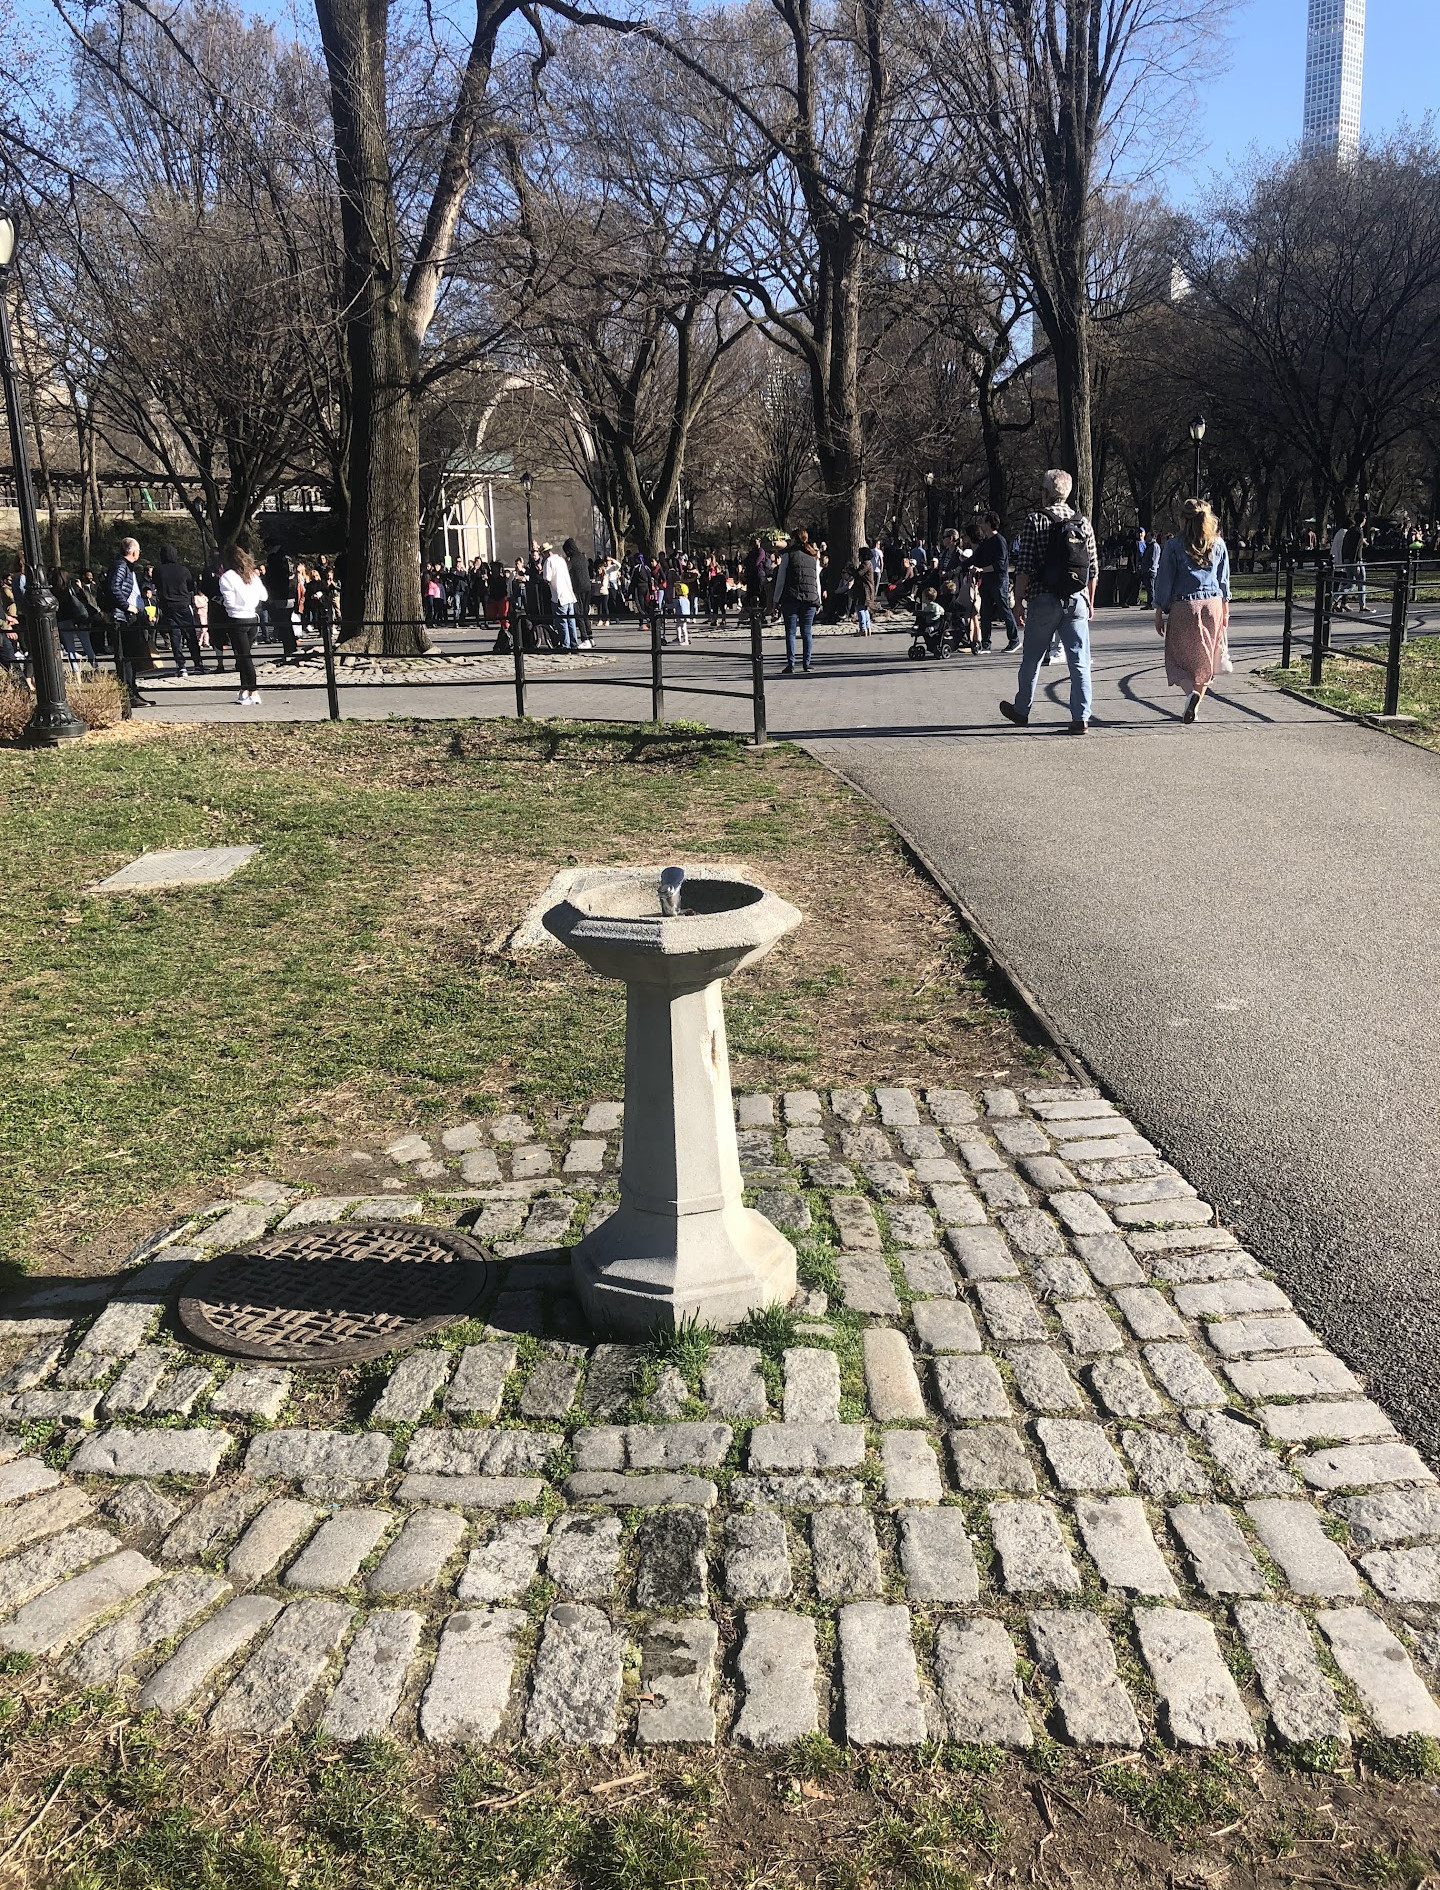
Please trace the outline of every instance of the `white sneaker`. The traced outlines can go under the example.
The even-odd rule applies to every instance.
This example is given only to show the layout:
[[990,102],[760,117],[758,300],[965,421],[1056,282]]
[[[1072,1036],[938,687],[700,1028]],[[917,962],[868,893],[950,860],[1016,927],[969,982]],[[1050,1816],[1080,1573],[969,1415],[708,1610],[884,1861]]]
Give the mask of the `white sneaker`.
[[248,698],[250,706],[261,706],[262,702],[261,695],[257,692],[252,692]]
[[251,700],[250,694],[242,690],[235,699],[236,706],[248,706]]

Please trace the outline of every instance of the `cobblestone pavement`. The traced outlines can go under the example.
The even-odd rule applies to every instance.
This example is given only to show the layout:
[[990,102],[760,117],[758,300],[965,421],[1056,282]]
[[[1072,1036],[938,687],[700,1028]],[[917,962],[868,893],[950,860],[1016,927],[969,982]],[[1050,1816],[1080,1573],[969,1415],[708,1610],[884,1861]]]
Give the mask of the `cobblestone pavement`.
[[[740,1144],[753,1200],[800,1239],[806,1285],[795,1307],[737,1334],[660,1350],[591,1342],[559,1246],[607,1212],[619,1156],[620,1105],[598,1102],[581,1119],[501,1117],[354,1153],[355,1194],[311,1199],[266,1180],[154,1234],[98,1310],[84,1282],[39,1288],[0,1324],[10,1366],[0,1381],[0,1648],[52,1662],[75,1683],[257,1737],[315,1725],[341,1741],[384,1733],[438,1743],[737,1743],[767,1749],[821,1730],[860,1746],[913,1746],[929,1738],[1023,1747],[1047,1732],[1085,1746],[1255,1747],[1440,1731],[1440,1492],[1431,1471],[1195,1192],[1093,1089],[943,1091],[896,1088],[739,1099]],[[207,1254],[282,1228],[352,1217],[468,1223],[502,1258],[481,1327],[336,1377],[216,1359],[180,1345],[170,1308],[184,1277]]]

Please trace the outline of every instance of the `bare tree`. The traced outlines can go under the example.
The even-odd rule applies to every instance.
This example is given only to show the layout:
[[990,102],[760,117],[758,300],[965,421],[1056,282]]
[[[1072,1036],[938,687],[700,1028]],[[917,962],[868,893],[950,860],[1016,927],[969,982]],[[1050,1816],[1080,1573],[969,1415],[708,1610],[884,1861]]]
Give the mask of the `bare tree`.
[[789,362],[774,361],[765,376],[754,416],[755,450],[753,462],[753,487],[770,520],[776,527],[788,528],[801,495],[810,485],[816,463],[813,405],[809,392]]
[[1373,473],[1433,406],[1440,337],[1440,145],[1427,136],[1364,149],[1354,163],[1340,165],[1323,158],[1297,160],[1278,173],[1259,175],[1200,222],[1185,265],[1214,319],[1218,377],[1298,448],[1313,481],[1317,517],[1338,515],[1367,498]]
[[919,136],[914,117],[897,115],[890,29],[894,0],[750,0],[742,6],[686,10],[661,21],[640,15],[631,20],[568,0],[550,0],[550,10],[581,24],[625,27],[666,54],[675,75],[662,94],[666,115],[684,123],[692,176],[744,177],[753,189],[750,217],[732,231],[731,253],[716,279],[745,299],[779,344],[801,364],[809,382],[831,557],[848,564],[865,533],[865,446],[861,385],[865,346],[865,311],[879,221],[908,173],[896,141]]
[[1093,356],[1091,296],[1097,206],[1109,169],[1137,138],[1148,116],[1161,114],[1173,90],[1172,83],[1215,38],[1226,4],[1215,0],[940,0],[937,33],[930,8],[916,8],[916,32],[933,47],[924,88],[957,137],[970,143],[977,177],[991,206],[1011,231],[1053,360],[1063,460],[1075,476],[1077,503],[1087,505],[1093,496]]
[[29,260],[35,308],[57,376],[69,386],[83,462],[86,520],[93,516],[95,439],[143,479],[157,470],[180,494],[203,532],[220,541],[243,530],[259,503],[279,485],[309,472],[308,390],[323,357],[335,358],[338,338],[329,301],[314,302],[314,231],[306,255],[297,257],[285,233],[313,221],[314,181],[297,162],[293,127],[307,120],[317,72],[313,58],[221,4],[187,7],[160,24],[143,13],[95,22],[73,48],[76,106],[48,126],[49,150],[41,197],[46,233]]

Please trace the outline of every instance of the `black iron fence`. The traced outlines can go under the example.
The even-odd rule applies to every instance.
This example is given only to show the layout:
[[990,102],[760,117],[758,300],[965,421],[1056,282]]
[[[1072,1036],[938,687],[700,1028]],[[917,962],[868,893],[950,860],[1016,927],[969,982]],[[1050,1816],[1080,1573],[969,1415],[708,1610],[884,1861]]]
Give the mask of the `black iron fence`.
[[[750,612],[748,647],[728,650],[711,641],[698,644],[666,643],[661,618],[652,618],[649,627],[649,677],[603,675],[590,668],[584,672],[584,686],[650,690],[650,720],[657,725],[665,723],[667,687],[673,694],[750,701],[754,746],[763,747],[768,742],[762,620],[759,611]],[[557,650],[527,649],[524,625],[510,631],[516,716],[528,720],[530,693],[537,688],[575,685],[578,679],[565,673],[537,675],[527,667],[527,655],[562,653]],[[748,666],[748,688],[731,688],[677,681],[672,664],[697,657]],[[322,624],[322,652],[329,720],[342,720],[340,693],[343,681],[343,657],[338,664],[332,625]],[[497,679],[446,677],[445,688],[494,688]],[[382,682],[379,686],[412,687],[416,680],[404,677]],[[304,688],[321,685],[287,681],[285,687]],[[435,626],[403,623],[395,627],[431,629]],[[365,687],[377,686],[367,679]]]
[[1323,553],[1315,565],[1308,598],[1302,595],[1294,566],[1286,571],[1284,620],[1282,634],[1282,668],[1293,667],[1296,622],[1302,608],[1308,612],[1309,636],[1308,670],[1311,688],[1322,685],[1325,659],[1330,654],[1339,601],[1355,595],[1363,612],[1370,594],[1385,597],[1388,609],[1376,611],[1376,632],[1388,615],[1388,631],[1384,656],[1350,645],[1332,651],[1351,660],[1385,668],[1383,716],[1398,716],[1402,668],[1411,631],[1428,627],[1414,613],[1425,605],[1440,605],[1440,559],[1415,558],[1338,567]]

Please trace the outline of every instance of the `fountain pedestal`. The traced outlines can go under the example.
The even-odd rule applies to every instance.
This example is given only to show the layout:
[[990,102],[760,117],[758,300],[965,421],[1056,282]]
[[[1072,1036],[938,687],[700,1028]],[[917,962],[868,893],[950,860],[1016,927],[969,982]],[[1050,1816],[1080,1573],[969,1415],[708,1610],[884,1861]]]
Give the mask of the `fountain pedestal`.
[[687,880],[678,915],[661,915],[658,874],[638,874],[573,894],[543,916],[547,929],[598,971],[627,985],[625,1119],[620,1204],[615,1213],[576,1248],[573,1261],[577,1287],[588,1316],[609,1330],[632,1335],[672,1329],[691,1319],[722,1328],[736,1323],[754,1308],[788,1301],[797,1289],[795,1249],[770,1222],[743,1203],[721,986],[724,978],[753,962],[802,921],[799,911],[761,888],[739,880]]

